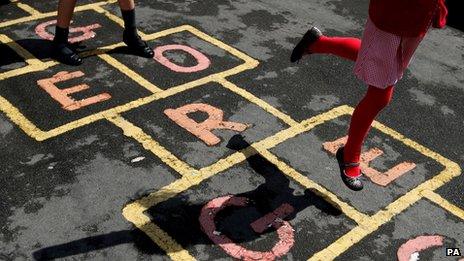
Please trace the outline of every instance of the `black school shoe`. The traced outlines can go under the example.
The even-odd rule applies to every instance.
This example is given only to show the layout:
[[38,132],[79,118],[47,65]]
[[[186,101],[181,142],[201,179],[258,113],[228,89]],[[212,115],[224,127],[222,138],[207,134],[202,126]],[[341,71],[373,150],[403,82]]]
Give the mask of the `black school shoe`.
[[313,27],[307,31],[300,41],[295,47],[292,52],[290,59],[291,62],[293,63],[300,60],[308,47],[308,46],[316,41],[322,36],[322,32],[316,27]]
[[147,58],[153,58],[154,54],[153,50],[149,47],[147,43],[141,39],[141,38],[136,32],[132,32],[128,31],[125,30],[123,34],[123,41],[129,48],[132,51],[137,55]]
[[80,56],[76,53],[68,43],[60,43],[54,42],[53,45],[53,58],[62,63],[68,65],[77,66],[82,64],[82,60]]
[[346,167],[352,167],[359,166],[359,163],[344,163],[343,157],[343,153],[344,147],[342,147],[337,150],[336,155],[336,156],[340,169],[341,178],[347,187],[355,191],[359,191],[363,189],[362,175],[358,176],[359,177],[351,177],[346,175],[345,170]]

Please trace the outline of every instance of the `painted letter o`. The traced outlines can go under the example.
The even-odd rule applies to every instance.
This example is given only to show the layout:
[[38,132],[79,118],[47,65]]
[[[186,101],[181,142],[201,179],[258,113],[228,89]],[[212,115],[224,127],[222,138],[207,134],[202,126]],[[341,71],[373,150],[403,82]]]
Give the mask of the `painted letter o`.
[[[154,50],[154,59],[160,63],[167,67],[173,71],[183,73],[189,73],[201,71],[209,67],[211,63],[209,59],[204,54],[193,48],[185,45],[173,44],[175,45],[167,45],[156,47]],[[188,67],[182,66],[175,64],[168,59],[163,55],[164,52],[170,50],[181,50],[186,52],[193,56],[197,61],[197,65]]]

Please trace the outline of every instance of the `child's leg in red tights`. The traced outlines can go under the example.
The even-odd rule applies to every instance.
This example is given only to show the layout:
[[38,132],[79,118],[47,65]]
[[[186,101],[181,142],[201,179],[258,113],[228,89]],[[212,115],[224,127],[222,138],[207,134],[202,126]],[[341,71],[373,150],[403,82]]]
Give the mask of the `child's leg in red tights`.
[[[365,138],[366,137],[372,123],[380,111],[388,105],[392,97],[394,86],[390,86],[385,89],[381,89],[373,86],[369,86],[367,93],[355,109],[351,119],[348,136],[348,139],[344,149],[344,159],[345,163],[356,162],[360,162],[360,157],[362,145]],[[359,167],[350,167],[345,171],[348,176],[355,177],[360,175],[360,171]]]
[[354,61],[357,59],[358,54],[361,44],[361,40],[357,38],[339,37],[329,37],[323,35],[315,42],[311,44],[308,48],[309,52],[314,53],[332,54],[340,57]]

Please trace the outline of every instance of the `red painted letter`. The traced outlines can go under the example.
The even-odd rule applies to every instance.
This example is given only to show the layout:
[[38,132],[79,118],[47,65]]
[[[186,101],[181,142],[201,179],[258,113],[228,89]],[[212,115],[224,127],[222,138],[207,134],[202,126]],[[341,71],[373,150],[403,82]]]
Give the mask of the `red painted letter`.
[[[211,62],[204,54],[196,50],[191,47],[184,45],[164,45],[166,46],[161,46],[154,49],[154,59],[165,66],[172,70],[172,71],[184,73],[190,73],[200,71],[208,68]],[[173,63],[166,58],[163,53],[170,50],[181,50],[186,52],[193,56],[197,61],[197,65],[189,67],[180,66]]]
[[[383,173],[373,168],[369,167],[369,163],[376,158],[383,154],[383,151],[377,148],[373,148],[366,152],[362,153],[360,165],[363,173],[368,177],[375,183],[381,186],[386,186],[394,180],[401,176],[407,172],[415,168],[416,164],[409,162],[403,162],[388,170],[387,172]],[[347,136],[346,136],[331,142],[324,142],[323,146],[325,150],[335,155],[337,149],[345,144],[347,140]]]
[[[101,27],[101,25],[99,24],[91,24],[91,25],[80,27],[70,27],[69,33],[74,33],[81,32],[82,34],[78,36],[71,37],[67,40],[71,43],[79,42],[93,38],[96,34],[93,30]],[[42,38],[48,40],[53,40],[54,36],[54,35],[50,34],[46,29],[48,26],[56,24],[57,20],[53,20],[51,21],[45,22],[38,25],[35,30],[36,34]]]
[[70,73],[66,71],[62,71],[54,75],[53,77],[44,79],[37,81],[38,85],[48,93],[50,94],[50,96],[61,104],[63,109],[70,111],[76,110],[83,107],[106,100],[110,99],[112,97],[108,93],[104,93],[81,100],[77,101],[70,97],[69,96],[70,94],[82,91],[89,88],[88,84],[83,84],[64,89],[59,89],[55,84],[59,82],[66,81],[75,78],[80,77],[84,75],[84,73],[80,71]]
[[227,253],[234,258],[246,260],[256,260],[271,261],[283,256],[290,250],[294,243],[294,235],[293,230],[290,224],[282,219],[294,211],[293,207],[287,203],[283,204],[277,209],[252,223],[251,226],[255,232],[260,233],[272,225],[277,231],[279,242],[273,247],[271,251],[262,252],[249,250],[235,243],[228,237],[220,234],[220,232],[216,231],[215,218],[218,212],[228,206],[234,206],[243,207],[247,205],[247,199],[243,197],[225,196],[212,200],[203,207],[199,219],[202,229],[214,243],[218,245]]
[[[223,121],[223,111],[208,104],[199,103],[197,104],[188,104],[176,109],[166,109],[164,112],[168,117],[180,126],[184,128],[210,146],[216,145],[220,142],[219,138],[210,131],[216,129],[227,129],[240,132],[246,130],[247,125],[240,123]],[[206,112],[210,117],[201,123],[198,123],[187,116],[188,113],[198,112],[196,111]]]
[[[429,248],[443,245],[443,237],[438,235],[434,235],[432,236],[419,236],[406,242],[398,249],[397,256],[399,261],[419,260],[418,256],[419,252]],[[412,259],[411,256],[416,253],[416,259]]]

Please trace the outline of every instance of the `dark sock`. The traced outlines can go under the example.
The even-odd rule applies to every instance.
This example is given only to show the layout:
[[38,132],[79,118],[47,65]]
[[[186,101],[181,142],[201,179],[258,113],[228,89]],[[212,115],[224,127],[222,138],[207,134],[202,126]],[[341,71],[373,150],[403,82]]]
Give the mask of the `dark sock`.
[[69,28],[63,28],[56,26],[55,29],[55,34],[53,42],[58,43],[63,44],[68,43]]
[[136,28],[135,9],[129,10],[123,10],[121,9],[122,16],[124,21],[124,24],[125,32],[130,33],[136,33],[137,28]]

